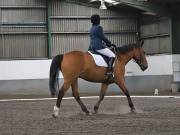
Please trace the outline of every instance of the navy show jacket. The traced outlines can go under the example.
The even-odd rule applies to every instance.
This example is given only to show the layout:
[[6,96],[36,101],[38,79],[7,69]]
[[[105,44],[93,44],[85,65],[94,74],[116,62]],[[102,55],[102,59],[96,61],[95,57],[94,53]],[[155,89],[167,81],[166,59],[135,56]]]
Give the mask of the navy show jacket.
[[101,26],[97,25],[93,25],[90,30],[90,45],[89,50],[98,50],[106,48],[106,45],[110,45],[111,43],[105,36],[103,32],[103,28]]

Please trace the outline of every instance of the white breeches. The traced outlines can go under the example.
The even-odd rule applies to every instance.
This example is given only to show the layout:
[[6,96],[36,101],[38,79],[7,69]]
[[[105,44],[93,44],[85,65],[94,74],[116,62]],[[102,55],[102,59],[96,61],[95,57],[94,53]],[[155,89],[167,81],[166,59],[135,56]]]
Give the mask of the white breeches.
[[104,55],[110,57],[108,58],[113,58],[111,57],[115,58],[115,55],[110,49],[106,48],[105,49],[97,50],[96,51]]

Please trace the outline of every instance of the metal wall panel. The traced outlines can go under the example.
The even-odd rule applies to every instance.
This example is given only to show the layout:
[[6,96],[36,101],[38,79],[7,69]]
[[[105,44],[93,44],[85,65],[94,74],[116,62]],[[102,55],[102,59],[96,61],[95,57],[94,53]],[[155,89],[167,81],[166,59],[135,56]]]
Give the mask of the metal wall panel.
[[120,12],[109,10],[100,10],[100,9],[88,6],[84,6],[89,4],[80,5],[81,1],[80,3],[79,0],[53,0],[52,5],[52,14],[50,15],[55,16],[89,16],[93,14],[99,14],[101,16],[121,16],[121,17],[125,16],[123,17],[132,16],[130,17],[135,16],[132,13]]
[[[60,54],[69,52],[74,50],[87,51],[89,46],[90,40],[89,35],[87,34],[53,34],[52,39],[52,56],[55,56],[56,54]],[[106,34],[107,38],[112,41],[112,42],[118,46],[122,46],[127,44],[136,42],[136,35],[134,34]]]
[[0,59],[5,59],[18,58],[22,59],[27,58],[46,58],[47,56],[47,28],[46,24],[47,20],[46,0],[0,0],[0,23],[2,24],[0,27],[0,34],[1,38],[0,43]]
[[145,17],[141,18],[141,27],[140,25],[141,33],[141,39],[142,37],[145,41],[145,45],[144,46],[147,53],[150,54],[168,53],[170,53],[172,52],[172,48],[170,40],[170,22],[168,18],[157,17],[155,16],[151,16],[149,17]]
[[159,39],[160,47],[160,54],[161,52],[164,53],[171,53],[172,51],[172,49],[170,37],[163,37]]
[[90,23],[89,19],[78,19],[77,22],[77,31],[80,32],[89,32],[90,28],[92,24]]
[[88,12],[92,14],[90,15],[95,14],[99,14],[101,16],[114,16],[123,18],[124,16],[124,18],[135,17],[136,13],[132,13],[124,11],[109,10],[101,10],[97,8],[91,8],[91,12]]
[[34,22],[46,22],[46,10],[44,9],[2,9],[2,22],[5,23],[19,23]]
[[157,23],[152,23],[154,24],[150,24],[141,26],[141,36],[146,36],[155,35],[159,34],[159,32],[158,28],[159,30],[158,25]]
[[162,20],[159,24],[159,33],[163,33],[161,34],[165,33],[166,35],[166,33],[170,34],[170,22],[167,18],[167,20]]
[[[99,14],[102,18],[101,24],[103,27],[106,35],[111,41],[119,46],[126,44],[132,43],[136,41],[137,21],[135,13],[125,13],[117,11],[107,10],[99,10],[98,8],[82,5],[79,2],[79,0],[73,0],[73,2],[70,0],[54,0],[50,1],[51,11],[50,26],[52,26],[50,31],[51,33],[49,36],[52,50],[51,49],[52,57],[58,53],[63,53],[68,52],[74,50],[78,50],[87,51],[89,44],[89,30],[91,26],[90,20],[90,16],[95,13]],[[0,8],[1,15],[0,19],[3,24],[0,29],[1,40],[0,41],[1,45],[0,50],[4,52],[0,55],[0,58],[32,58],[47,57],[47,10],[46,6],[47,2],[46,0],[1,0],[0,3],[1,7]],[[53,39],[50,39],[51,35]]]
[[[2,23],[2,9],[0,8],[0,24]],[[1,25],[0,26],[1,26]]]
[[136,41],[136,35],[132,33],[128,33],[124,34],[106,34],[107,38],[111,40],[112,42],[113,43],[117,45],[118,47],[121,46],[133,43],[137,42]]
[[79,15],[77,13],[78,5],[76,4],[67,3],[61,0],[60,1],[58,0],[54,0],[52,3],[52,16],[75,16]]
[[161,20],[157,22],[153,22],[149,24],[142,24],[141,27],[141,36],[158,35],[156,34],[169,34],[170,32],[170,25],[169,20],[162,20],[161,22]]
[[167,53],[169,53],[173,50],[172,49],[169,37],[162,37],[158,38],[153,38],[145,39],[145,44],[144,46],[146,53],[151,54]]
[[[55,32],[89,32],[89,30],[91,26],[90,20],[88,19],[78,19],[80,18],[74,19],[76,18],[71,19],[67,17],[67,19],[64,18],[52,19],[52,31]],[[133,32],[137,30],[136,25],[136,20],[134,18],[114,19],[113,18],[111,19],[105,18],[107,19],[101,19],[101,25],[102,25],[105,32]]]
[[82,5],[70,1],[54,0],[51,6],[52,11],[51,16],[52,34],[52,56],[54,56],[59,53],[63,53],[78,49],[79,50],[87,51],[90,42],[89,35],[89,31],[91,27],[90,16],[95,13],[99,14],[102,18],[101,19],[101,27],[102,25],[106,36],[115,44],[119,46],[127,44],[136,42],[137,23],[137,19],[135,14],[128,14],[110,10],[100,10],[96,8]]
[[11,32],[9,33],[14,33],[19,32],[17,33],[26,32],[29,33],[27,32],[31,33],[30,32],[34,33],[39,32],[47,32],[47,27],[45,26],[2,26],[0,29],[1,29],[0,32],[4,33]]
[[46,0],[0,0],[0,6],[17,6],[15,5],[22,6],[26,6],[24,5],[33,6],[38,6],[36,5],[41,6],[46,6],[46,2],[43,2]]
[[52,31],[55,32],[77,32],[78,30],[78,26],[77,28],[78,22],[77,24],[77,19],[53,19],[52,22]]
[[[0,55],[3,55],[3,35],[0,35]],[[0,58],[1,58],[1,57],[0,56]]]
[[146,53],[149,54],[155,54],[159,52],[160,51],[159,47],[160,49],[159,44],[159,39],[157,38],[149,38],[151,39],[146,39],[144,43],[144,46],[143,47]]
[[74,50],[87,51],[89,44],[88,45],[89,41],[89,38],[87,34],[61,34],[63,35],[59,34],[60,35],[56,34],[52,36],[52,56],[55,56],[56,54],[60,54],[72,51]]
[[110,19],[106,18],[108,19],[103,19],[101,20],[101,24],[104,28],[104,31],[111,32],[133,32],[137,30],[136,23],[136,19],[134,18],[130,18],[126,17],[128,18],[124,18],[120,19],[122,18],[117,19],[119,18],[114,19]]
[[47,41],[47,36],[45,35],[10,35],[2,35],[1,38],[1,40],[3,43],[0,48],[0,52],[2,52],[4,53],[0,53],[0,57],[1,59],[6,58],[42,58],[47,57],[47,44],[46,39]]

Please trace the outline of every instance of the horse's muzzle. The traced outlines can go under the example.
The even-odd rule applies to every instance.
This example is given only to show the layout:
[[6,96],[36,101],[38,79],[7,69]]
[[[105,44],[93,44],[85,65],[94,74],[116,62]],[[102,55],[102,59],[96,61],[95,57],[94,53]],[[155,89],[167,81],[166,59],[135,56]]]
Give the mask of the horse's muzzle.
[[147,66],[142,65],[140,66],[142,71],[144,71],[149,67]]

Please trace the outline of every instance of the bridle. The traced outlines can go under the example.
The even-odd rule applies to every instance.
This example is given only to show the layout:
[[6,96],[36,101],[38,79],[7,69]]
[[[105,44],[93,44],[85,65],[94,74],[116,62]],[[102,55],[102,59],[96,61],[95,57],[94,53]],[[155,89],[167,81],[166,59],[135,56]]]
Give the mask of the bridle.
[[142,59],[136,59],[134,58],[135,61],[140,67],[144,65],[143,64],[141,60]]
[[134,58],[135,62],[140,66],[143,71],[147,68],[143,65],[143,64],[141,60],[141,56],[139,59]]

